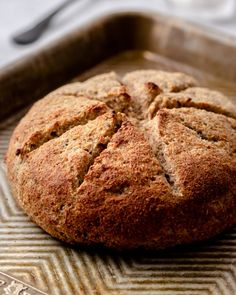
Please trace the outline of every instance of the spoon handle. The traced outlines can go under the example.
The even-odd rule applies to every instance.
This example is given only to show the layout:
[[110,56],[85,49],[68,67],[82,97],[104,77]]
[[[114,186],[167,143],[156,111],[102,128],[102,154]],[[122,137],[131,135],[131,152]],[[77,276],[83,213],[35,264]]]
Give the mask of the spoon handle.
[[57,7],[47,15],[40,20],[38,21],[27,29],[20,33],[16,35],[12,38],[15,43],[22,45],[24,45],[32,43],[39,39],[41,35],[45,32],[54,16],[56,15],[66,7],[77,0],[67,0],[63,2]]

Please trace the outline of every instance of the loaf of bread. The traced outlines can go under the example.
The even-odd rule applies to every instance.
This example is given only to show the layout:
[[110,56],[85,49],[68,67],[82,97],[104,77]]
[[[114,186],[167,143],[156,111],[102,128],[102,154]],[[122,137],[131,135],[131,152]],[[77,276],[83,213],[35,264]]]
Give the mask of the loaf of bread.
[[197,86],[195,79],[183,73],[172,73],[153,70],[141,70],[129,73],[122,77],[113,72],[94,77],[82,83],[76,82],[61,87],[35,103],[16,128],[11,138],[6,158],[8,175],[14,195],[22,208],[36,223],[53,236],[68,243],[90,245],[101,245],[117,249],[130,249],[135,248],[158,249],[207,239],[236,224],[236,108],[222,93]]

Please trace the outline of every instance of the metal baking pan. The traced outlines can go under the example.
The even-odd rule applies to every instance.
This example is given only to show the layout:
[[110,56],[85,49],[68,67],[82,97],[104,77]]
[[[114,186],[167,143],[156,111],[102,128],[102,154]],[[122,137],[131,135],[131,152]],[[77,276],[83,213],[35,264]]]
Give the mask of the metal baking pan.
[[159,15],[146,15],[138,13],[120,13],[103,17],[86,27],[75,31],[42,50],[0,71],[0,115],[2,119],[0,127],[0,294],[7,295],[47,294],[54,295],[103,295],[107,294],[116,295],[179,295],[236,294],[236,230],[233,229],[207,242],[156,252],[138,252],[118,253],[103,249],[89,249],[68,246],[52,238],[29,220],[12,198],[5,175],[3,159],[11,132],[24,112],[25,107],[51,90],[74,78],[83,80],[95,74],[112,70],[122,73],[135,69],[148,68],[183,71],[196,77],[202,84],[222,91],[235,100],[236,86],[236,41],[205,29],[179,20]]

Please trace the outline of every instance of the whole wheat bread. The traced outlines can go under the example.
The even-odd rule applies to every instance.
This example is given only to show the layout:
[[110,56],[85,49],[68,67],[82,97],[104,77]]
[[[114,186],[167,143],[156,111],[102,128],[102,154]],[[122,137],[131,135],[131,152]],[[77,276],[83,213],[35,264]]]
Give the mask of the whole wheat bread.
[[99,244],[118,249],[144,248],[149,249],[157,249],[207,239],[236,224],[236,110],[234,105],[221,93],[197,86],[195,79],[183,73],[173,73],[151,70],[142,70],[129,73],[120,78],[113,72],[94,77],[82,83],[77,82],[61,87],[35,103],[16,128],[10,141],[6,159],[9,179],[11,183],[14,195],[23,209],[36,223],[53,236],[66,242],[85,244]]

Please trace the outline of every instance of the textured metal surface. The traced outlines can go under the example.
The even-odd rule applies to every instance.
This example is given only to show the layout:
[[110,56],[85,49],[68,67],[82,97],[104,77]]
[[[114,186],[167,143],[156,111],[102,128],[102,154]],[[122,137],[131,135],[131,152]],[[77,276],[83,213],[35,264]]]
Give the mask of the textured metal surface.
[[[139,252],[117,253],[103,249],[87,249],[79,247],[75,248],[64,244],[52,238],[33,223],[29,219],[17,205],[10,191],[6,177],[3,158],[7,148],[9,138],[14,127],[25,111],[13,115],[0,124],[0,295],[27,295],[31,294],[70,295],[155,295],[236,295],[236,228],[210,241],[195,245],[176,248],[167,251],[151,252]],[[236,87],[235,83],[229,82],[230,78],[225,74],[226,80],[221,80],[194,67],[187,59],[185,63],[164,57],[156,52],[144,51],[128,51],[116,56],[85,72],[78,77],[82,80],[92,75],[113,69],[119,73],[140,68],[152,68],[168,70],[180,70],[191,74],[198,78],[202,84],[221,90],[235,100]],[[233,71],[229,74],[231,78]]]

